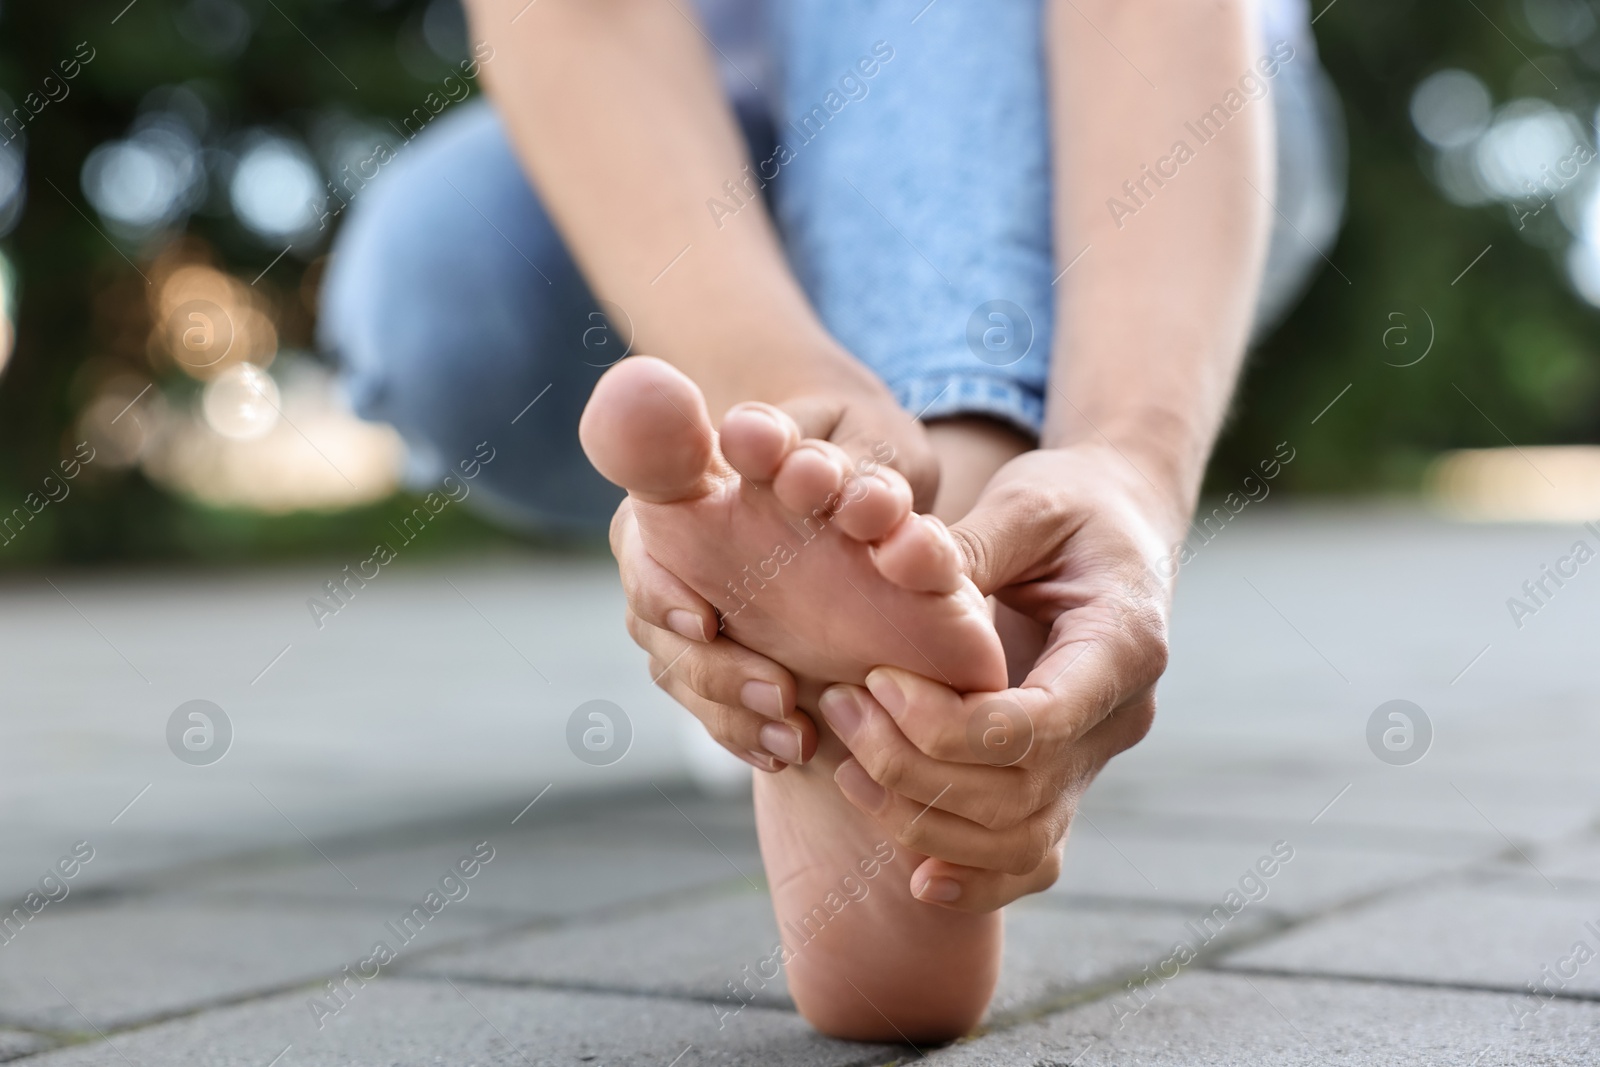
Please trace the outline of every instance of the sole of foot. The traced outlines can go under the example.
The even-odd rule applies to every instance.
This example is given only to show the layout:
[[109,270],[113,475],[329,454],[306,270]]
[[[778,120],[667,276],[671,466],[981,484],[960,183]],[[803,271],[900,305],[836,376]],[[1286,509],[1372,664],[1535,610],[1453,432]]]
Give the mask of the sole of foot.
[[[739,404],[715,431],[699,388],[667,362],[634,356],[613,367],[597,384],[579,428],[585,452],[602,475],[630,492],[643,544],[654,558],[720,610],[726,636],[784,665],[798,678],[800,706],[814,712],[822,689],[839,682],[861,684],[876,665],[895,665],[966,691],[998,690],[1006,685],[1005,657],[986,602],[962,571],[955,544],[941,523],[912,512],[910,488],[890,466],[887,446],[872,456],[851,458],[829,442],[803,439],[793,419],[768,404]],[[920,902],[910,895],[909,877],[923,858],[899,846],[842,796],[833,776],[849,752],[825,728],[814,760],[756,780],[757,829],[787,955],[787,985],[803,1015],[824,1032],[853,1039],[921,1042],[957,1037],[979,1022],[999,972],[1000,915],[968,915]]]

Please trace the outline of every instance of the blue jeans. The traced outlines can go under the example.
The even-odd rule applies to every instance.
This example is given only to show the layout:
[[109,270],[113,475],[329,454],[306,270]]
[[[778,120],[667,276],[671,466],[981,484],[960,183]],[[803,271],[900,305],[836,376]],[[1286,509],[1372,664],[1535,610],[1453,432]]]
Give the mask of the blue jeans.
[[[991,4],[946,0],[923,9],[924,0],[793,0],[772,5],[766,31],[778,83],[752,95],[748,69],[726,60],[753,166],[778,223],[792,267],[828,330],[890,387],[904,408],[926,419],[980,414],[1036,435],[1042,421],[1052,321],[1052,281],[1075,249],[1058,256],[1052,242],[1049,131],[1038,0]],[[320,342],[338,356],[349,395],[360,416],[393,424],[409,444],[411,484],[428,485],[485,438],[499,451],[473,497],[503,522],[546,531],[602,529],[621,495],[591,469],[578,447],[576,425],[589,391],[619,345],[516,162],[494,110],[476,101],[443,113],[352,200],[324,290]],[[1273,234],[1257,329],[1280,317],[1307,284],[1343,208],[1340,120],[1304,21],[1292,2],[1269,6],[1261,53],[1286,38],[1295,52],[1265,83],[1276,118],[1279,159]],[[707,210],[730,226],[740,203],[722,190],[707,190]]]

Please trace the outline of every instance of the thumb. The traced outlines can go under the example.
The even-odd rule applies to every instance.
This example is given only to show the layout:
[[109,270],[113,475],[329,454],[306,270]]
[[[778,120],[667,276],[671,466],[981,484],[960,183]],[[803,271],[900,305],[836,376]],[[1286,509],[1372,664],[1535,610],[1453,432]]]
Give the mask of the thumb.
[[1054,557],[1069,531],[1069,521],[1053,494],[1044,493],[1023,485],[1012,484],[987,488],[965,517],[948,528],[963,559],[964,570],[985,597],[998,590],[1036,576]]

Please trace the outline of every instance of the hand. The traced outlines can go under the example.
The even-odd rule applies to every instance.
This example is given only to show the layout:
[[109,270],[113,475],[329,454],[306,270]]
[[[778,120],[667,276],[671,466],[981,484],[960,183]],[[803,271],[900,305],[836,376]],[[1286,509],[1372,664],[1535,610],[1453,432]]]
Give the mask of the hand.
[[1156,682],[1166,667],[1171,584],[1158,561],[1186,514],[1110,448],[1079,446],[1024,454],[1000,469],[968,516],[952,527],[974,583],[1032,626],[1040,649],[1020,686],[997,694],[964,694],[904,670],[880,667],[867,678],[867,687],[835,686],[823,695],[820,709],[852,754],[834,775],[846,796],[906,849],[929,857],[912,873],[911,890],[921,900],[964,911],[987,912],[1054,883],[1059,874],[1063,844],[1080,797],[1107,760],[1141,740],[1154,720]]
[[[817,729],[809,716],[795,708],[796,682],[787,669],[718,633],[718,620],[712,606],[653,559],[643,548],[630,501],[624,500],[613,518],[610,536],[628,604],[626,623],[631,638],[650,655],[649,668],[656,683],[698,718],[715,740],[731,753],[760,770],[772,772],[810,760],[817,748]],[[874,385],[847,393],[807,394],[778,405],[795,418],[805,436],[833,441],[855,459],[875,456],[886,441],[894,452],[889,463],[907,477],[919,505],[930,505],[938,485],[938,468],[921,425],[900,409],[886,391]]]

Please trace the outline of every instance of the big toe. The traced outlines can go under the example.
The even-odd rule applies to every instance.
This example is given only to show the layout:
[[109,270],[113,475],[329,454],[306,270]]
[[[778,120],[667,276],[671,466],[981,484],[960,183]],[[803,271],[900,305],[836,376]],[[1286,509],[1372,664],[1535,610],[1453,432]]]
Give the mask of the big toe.
[[664,361],[649,356],[634,356],[617,363],[597,382],[580,421],[579,434],[586,456],[602,475],[640,499],[662,504],[699,495],[706,490],[715,447],[703,394],[690,379]]

